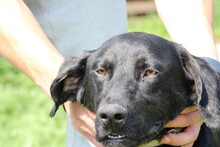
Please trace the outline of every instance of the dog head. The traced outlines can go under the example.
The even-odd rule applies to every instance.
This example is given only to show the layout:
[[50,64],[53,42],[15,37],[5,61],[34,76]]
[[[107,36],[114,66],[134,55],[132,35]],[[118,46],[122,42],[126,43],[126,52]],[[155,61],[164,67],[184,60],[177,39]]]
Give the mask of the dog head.
[[106,146],[114,145],[117,146],[123,145],[130,146],[135,146],[149,141],[155,138],[160,138],[163,134],[163,125],[176,116],[186,107],[190,105],[197,105],[205,122],[208,126],[216,128],[220,127],[219,84],[219,74],[212,69],[205,61],[189,54],[184,48],[177,44],[153,35],[142,33],[127,33],[114,37],[107,41],[98,49],[87,53],[80,57],[67,58],[61,67],[58,75],[51,85],[51,93],[55,104],[50,115],[53,116],[60,105],[69,100],[81,103],[90,110],[96,113],[96,129],[97,133],[96,138]]

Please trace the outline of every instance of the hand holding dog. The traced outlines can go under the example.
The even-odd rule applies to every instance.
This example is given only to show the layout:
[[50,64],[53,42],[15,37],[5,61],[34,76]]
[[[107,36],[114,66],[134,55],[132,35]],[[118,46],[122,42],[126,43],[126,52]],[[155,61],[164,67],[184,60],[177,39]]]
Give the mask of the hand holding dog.
[[165,127],[170,128],[175,127],[179,127],[184,128],[186,129],[182,132],[178,134],[173,134],[171,133],[167,135],[162,138],[161,142],[165,144],[169,144],[175,146],[180,146],[189,147],[193,146],[194,141],[196,140],[200,131],[200,128],[202,124],[203,123],[202,118],[199,113],[196,106],[190,106],[192,107],[188,107],[182,111],[180,115],[179,115],[173,120],[167,123]]
[[[161,142],[165,144],[169,144],[175,146],[181,146],[188,147],[192,146],[194,142],[197,138],[200,130],[200,128],[203,122],[201,117],[198,111],[196,106],[191,106],[193,107],[188,107],[182,111],[180,115],[179,115],[173,120],[167,123],[165,127],[169,128],[170,127],[186,127],[186,128],[183,133],[175,134],[171,134],[171,133],[162,138]],[[101,147],[103,145],[95,140],[95,124],[94,122],[95,118],[95,114],[91,112],[86,108],[81,105],[82,104],[70,102],[69,101],[65,103],[65,107],[67,111],[69,117],[73,126],[88,139],[91,143],[97,147]]]
[[76,102],[72,102],[68,101],[65,104],[65,108],[69,117],[71,123],[75,129],[76,129],[88,139],[94,146],[98,147],[102,147],[103,145],[96,140],[95,137],[96,132],[95,129],[95,114],[91,112],[86,108],[84,107],[80,104]]

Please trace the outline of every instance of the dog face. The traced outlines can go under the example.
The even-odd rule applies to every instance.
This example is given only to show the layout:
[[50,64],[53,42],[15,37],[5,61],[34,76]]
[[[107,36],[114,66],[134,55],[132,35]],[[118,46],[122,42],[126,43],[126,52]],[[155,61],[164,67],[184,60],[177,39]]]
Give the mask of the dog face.
[[[213,119],[213,117],[219,117],[219,106],[215,104],[219,102],[218,98],[219,94],[218,85],[219,75],[201,59],[192,56],[184,49],[178,45],[153,35],[142,33],[127,33],[115,37],[109,40],[96,50],[87,53],[81,57],[74,57],[66,60],[61,67],[58,76],[51,85],[51,92],[55,105],[50,115],[53,116],[60,105],[69,100],[80,102],[96,114],[96,138],[106,146],[136,146],[162,136],[164,132],[163,125],[176,116],[186,107],[193,104],[198,105],[204,119],[209,126],[218,127],[220,119]],[[205,84],[216,83],[216,89],[212,89],[210,94],[210,87]],[[212,77],[207,78],[207,73],[211,74]],[[202,73],[200,70],[202,65],[204,69]],[[211,106],[216,106],[213,111]]]

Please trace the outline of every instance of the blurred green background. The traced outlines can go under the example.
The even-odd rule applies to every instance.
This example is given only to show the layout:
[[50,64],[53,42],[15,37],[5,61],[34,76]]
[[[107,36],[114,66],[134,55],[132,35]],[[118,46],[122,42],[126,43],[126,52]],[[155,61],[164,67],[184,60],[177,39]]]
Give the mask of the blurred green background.
[[[52,106],[52,102],[33,82],[4,59],[5,58],[0,57],[0,147],[56,147],[65,146],[65,113],[61,108],[53,119],[48,115]],[[170,39],[162,23],[155,12],[149,14],[145,16],[129,16],[129,31],[142,31],[151,33]],[[215,0],[215,34],[218,41],[220,41],[220,0]]]

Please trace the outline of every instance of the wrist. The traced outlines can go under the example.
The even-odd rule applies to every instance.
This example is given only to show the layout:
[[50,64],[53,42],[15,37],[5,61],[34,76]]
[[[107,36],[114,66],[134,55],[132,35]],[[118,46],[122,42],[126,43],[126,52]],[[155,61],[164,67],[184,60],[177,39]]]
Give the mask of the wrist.
[[59,54],[56,55],[56,56],[50,59],[43,60],[41,63],[41,67],[35,67],[37,68],[33,71],[31,72],[34,73],[30,76],[32,77],[34,82],[50,97],[51,97],[50,92],[50,86],[53,80],[54,80],[58,73],[60,67],[64,60],[64,58]]

